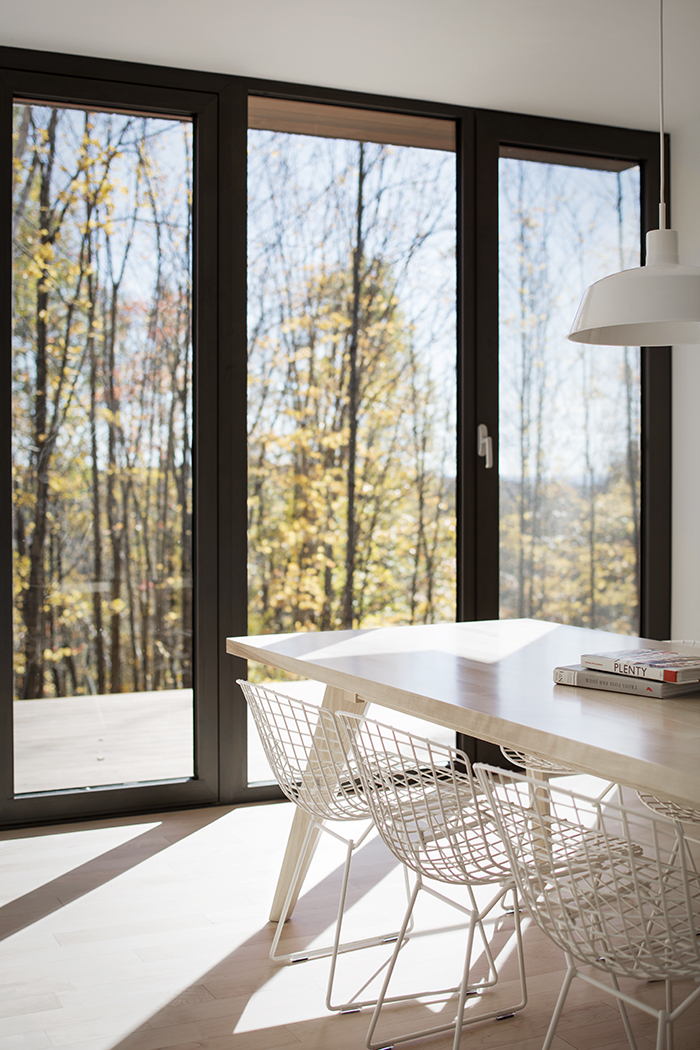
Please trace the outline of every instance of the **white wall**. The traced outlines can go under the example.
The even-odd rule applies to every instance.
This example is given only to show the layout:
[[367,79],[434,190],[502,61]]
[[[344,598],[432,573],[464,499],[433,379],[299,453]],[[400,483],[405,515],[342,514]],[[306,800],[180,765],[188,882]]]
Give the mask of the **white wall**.
[[[672,585],[672,636],[700,640],[700,347],[675,347],[673,361],[673,562]],[[679,231],[681,262],[700,267],[700,121],[675,130],[672,137],[672,210],[673,224]]]
[[[24,3],[5,1],[0,22],[0,41],[4,44],[246,75],[484,107],[644,128],[657,127],[657,64],[658,0],[281,0],[60,0],[34,0]],[[670,130],[700,120],[700,63],[696,60],[700,33],[699,0],[665,0],[667,101]]]
[[[11,4],[7,0],[0,25],[1,44],[215,71],[649,129],[657,128],[657,0],[351,0],[144,0],[40,0]],[[680,231],[681,261],[700,265],[700,6],[697,0],[665,0],[666,116],[672,139],[673,225]],[[673,636],[700,638],[700,543],[700,347],[674,350],[674,498]]]

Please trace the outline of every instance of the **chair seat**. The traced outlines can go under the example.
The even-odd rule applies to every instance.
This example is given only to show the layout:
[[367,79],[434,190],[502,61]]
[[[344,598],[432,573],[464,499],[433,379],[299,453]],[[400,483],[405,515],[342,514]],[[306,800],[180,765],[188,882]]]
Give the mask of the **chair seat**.
[[477,801],[478,787],[466,774],[456,769],[418,766],[409,770],[391,757],[386,759],[386,769],[374,779],[374,791],[392,789],[385,801],[386,815],[384,821],[375,818],[379,831],[390,822],[394,836],[399,834],[406,852],[405,861],[418,873],[427,874],[426,865],[431,868],[430,877],[446,883],[458,883],[466,879],[475,883],[496,883],[512,881],[509,865],[505,862],[501,842],[496,827],[484,828]]
[[[444,792],[439,799],[429,800],[423,810],[417,806],[409,816],[404,815],[399,834],[403,839],[407,863],[417,871],[426,874],[430,868],[429,877],[442,882],[454,884],[467,879],[475,884],[502,883],[511,881],[510,869],[493,859],[499,855],[500,840],[494,827],[490,835],[486,828],[486,841],[482,841],[484,836],[483,826],[475,803],[460,804],[460,799],[447,799]],[[414,864],[410,862],[410,852],[414,854]],[[436,831],[437,817],[442,824]]]

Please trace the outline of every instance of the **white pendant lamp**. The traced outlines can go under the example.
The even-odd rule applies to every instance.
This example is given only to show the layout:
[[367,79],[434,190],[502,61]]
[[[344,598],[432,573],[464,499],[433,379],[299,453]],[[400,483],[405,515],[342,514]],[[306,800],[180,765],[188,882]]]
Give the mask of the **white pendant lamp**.
[[648,232],[646,238],[647,255],[645,266],[619,272],[594,283],[585,291],[568,338],[573,341],[591,344],[636,346],[662,346],[678,344],[700,344],[700,267],[683,266],[679,264],[677,231],[666,229],[664,141],[663,72],[663,0],[660,0],[659,60],[660,146],[660,186],[659,229]]

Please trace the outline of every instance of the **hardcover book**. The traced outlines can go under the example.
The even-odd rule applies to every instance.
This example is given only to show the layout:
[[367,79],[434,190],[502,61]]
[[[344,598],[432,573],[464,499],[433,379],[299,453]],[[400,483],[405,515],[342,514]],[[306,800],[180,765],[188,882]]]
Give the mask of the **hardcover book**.
[[581,662],[584,666],[597,670],[606,671],[635,678],[657,680],[672,683],[700,682],[700,659],[696,656],[692,656],[664,650],[644,649],[634,649],[582,655]]
[[671,698],[692,693],[700,693],[700,682],[673,683],[594,670],[580,664],[555,667],[553,674],[554,683],[587,688],[592,688],[660,698]]

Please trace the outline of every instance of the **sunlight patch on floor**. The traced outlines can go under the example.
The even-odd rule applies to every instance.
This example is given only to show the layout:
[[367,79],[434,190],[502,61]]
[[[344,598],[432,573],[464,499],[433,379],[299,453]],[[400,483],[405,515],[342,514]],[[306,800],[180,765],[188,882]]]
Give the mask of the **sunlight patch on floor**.
[[[4,833],[0,841],[0,906],[22,897],[82,866],[87,864],[160,826],[160,822],[132,823],[63,832],[59,826],[48,835],[37,835],[30,829]],[[14,873],[20,873],[18,878],[13,877]]]

